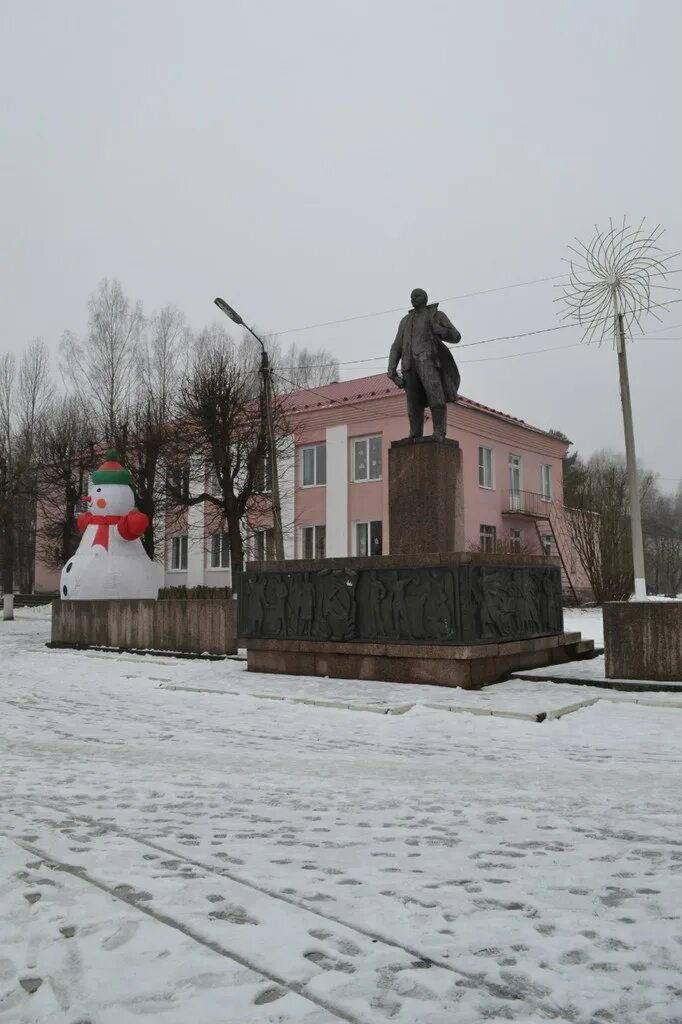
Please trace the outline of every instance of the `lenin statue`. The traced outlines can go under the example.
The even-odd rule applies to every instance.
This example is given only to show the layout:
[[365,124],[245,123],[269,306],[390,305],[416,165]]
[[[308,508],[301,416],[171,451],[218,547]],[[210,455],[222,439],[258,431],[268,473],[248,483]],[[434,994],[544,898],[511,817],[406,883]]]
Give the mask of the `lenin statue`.
[[[424,416],[426,405],[431,409],[434,440],[444,440],[448,421],[446,403],[456,401],[461,377],[452,355],[444,342],[458,343],[462,336],[443,312],[439,311],[437,303],[428,304],[427,292],[418,288],[411,292],[412,309],[401,320],[395,340],[391,347],[387,375],[399,388],[405,388],[411,438],[423,437]],[[396,370],[400,360],[402,375]]]

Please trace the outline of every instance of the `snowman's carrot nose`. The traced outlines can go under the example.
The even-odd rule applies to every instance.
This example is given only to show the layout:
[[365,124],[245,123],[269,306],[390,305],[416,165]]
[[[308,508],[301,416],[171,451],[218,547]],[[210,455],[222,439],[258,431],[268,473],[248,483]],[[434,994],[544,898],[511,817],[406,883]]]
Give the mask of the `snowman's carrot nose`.
[[105,499],[101,498],[97,500],[96,505],[100,508],[105,508],[107,503]]

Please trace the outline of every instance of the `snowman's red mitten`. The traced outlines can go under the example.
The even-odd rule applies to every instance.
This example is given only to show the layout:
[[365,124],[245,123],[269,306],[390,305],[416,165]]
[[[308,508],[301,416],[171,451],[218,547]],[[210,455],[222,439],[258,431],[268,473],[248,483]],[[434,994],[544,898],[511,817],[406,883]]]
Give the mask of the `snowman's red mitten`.
[[124,540],[131,541],[140,538],[147,530],[150,522],[149,517],[144,513],[135,509],[124,515],[117,525],[118,532]]

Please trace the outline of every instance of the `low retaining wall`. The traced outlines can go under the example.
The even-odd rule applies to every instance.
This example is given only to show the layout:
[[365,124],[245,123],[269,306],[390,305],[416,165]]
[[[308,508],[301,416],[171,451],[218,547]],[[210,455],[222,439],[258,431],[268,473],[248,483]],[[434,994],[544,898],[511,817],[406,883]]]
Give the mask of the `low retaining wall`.
[[58,646],[123,648],[130,650],[150,650],[194,654],[226,655],[237,652],[236,600],[169,600],[163,601],[130,599],[125,600],[71,601],[55,600],[52,605],[51,643]]
[[671,681],[682,681],[682,601],[605,602],[603,610],[606,663],[605,673],[607,678]]

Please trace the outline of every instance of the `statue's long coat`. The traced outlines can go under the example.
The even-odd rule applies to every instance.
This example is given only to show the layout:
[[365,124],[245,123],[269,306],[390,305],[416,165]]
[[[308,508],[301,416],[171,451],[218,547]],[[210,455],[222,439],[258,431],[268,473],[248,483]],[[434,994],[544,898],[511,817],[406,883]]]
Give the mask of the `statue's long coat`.
[[[447,402],[456,402],[461,378],[451,351],[444,342],[458,343],[461,338],[460,333],[443,312],[439,311],[437,302],[426,306],[430,313],[430,320],[433,344],[434,363],[441,377],[445,396]],[[406,327],[412,314],[410,311],[400,322],[395,340],[390,350],[388,372],[389,377],[396,372],[398,363],[401,359],[403,372],[411,370],[410,358],[403,359],[403,351]]]

